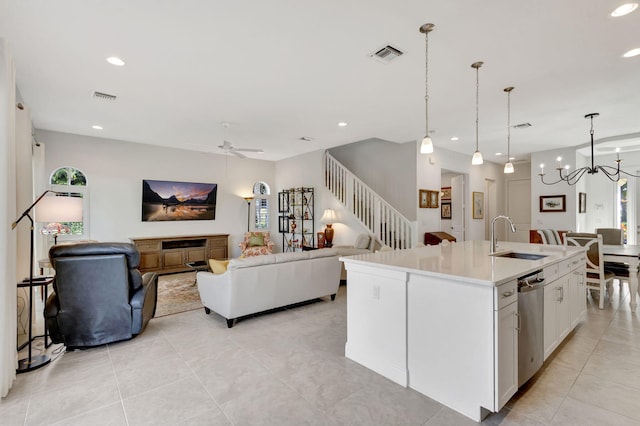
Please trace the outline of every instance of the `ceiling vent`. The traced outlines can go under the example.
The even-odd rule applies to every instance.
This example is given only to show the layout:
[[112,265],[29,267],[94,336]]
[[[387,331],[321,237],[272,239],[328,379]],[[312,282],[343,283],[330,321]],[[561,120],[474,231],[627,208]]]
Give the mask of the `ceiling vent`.
[[518,129],[522,129],[531,127],[533,126],[529,123],[523,123],[515,125],[514,125],[511,127]]
[[307,142],[309,142],[313,141],[313,138],[305,136],[301,137],[300,136],[299,140]]
[[118,98],[114,95],[113,95],[96,91],[95,92],[94,90],[93,95],[94,98],[109,101],[114,101]]
[[369,56],[373,59],[384,64],[387,64],[405,53],[398,48],[390,45],[387,45],[371,53]]

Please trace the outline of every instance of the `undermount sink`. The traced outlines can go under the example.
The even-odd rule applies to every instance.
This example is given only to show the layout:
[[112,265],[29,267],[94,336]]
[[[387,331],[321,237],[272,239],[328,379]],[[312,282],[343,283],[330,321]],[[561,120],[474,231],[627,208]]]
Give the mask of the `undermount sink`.
[[503,253],[498,253],[493,256],[500,257],[504,257],[520,259],[531,260],[538,260],[542,258],[549,256],[547,255],[530,253],[514,252],[507,252]]

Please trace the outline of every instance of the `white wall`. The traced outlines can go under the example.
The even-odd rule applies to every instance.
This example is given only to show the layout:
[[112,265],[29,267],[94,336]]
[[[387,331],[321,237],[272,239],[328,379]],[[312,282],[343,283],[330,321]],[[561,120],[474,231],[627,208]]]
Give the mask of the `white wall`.
[[[277,192],[285,188],[314,187],[314,209],[315,217],[314,224],[316,233],[325,230],[325,224],[320,221],[325,208],[333,208],[338,219],[333,225],[334,231],[333,245],[352,245],[359,233],[366,232],[365,228],[348,214],[331,193],[325,188],[323,179],[324,151],[318,150],[313,152],[278,161],[275,168]],[[273,223],[272,227],[277,233],[278,226],[277,207],[274,203]],[[275,241],[278,247],[278,251],[282,251],[282,234],[277,234]]]
[[[467,175],[467,186],[465,190],[464,199],[467,207],[465,212],[466,240],[483,240],[488,238],[485,234],[485,221],[492,220],[485,214],[484,219],[473,219],[471,205],[472,192],[485,192],[485,179],[496,180],[496,204],[498,208],[498,214],[504,214],[504,185],[503,166],[485,160],[484,164],[479,166],[471,166],[471,155],[466,155],[436,147],[434,154],[419,154],[419,142],[414,147],[416,152],[417,172],[417,185],[414,191],[415,207],[417,211],[418,227],[418,236],[422,236],[424,232],[433,231],[442,231],[442,227],[439,209],[433,209],[417,208],[418,189],[438,190],[442,187],[441,180],[441,173],[442,169],[456,172]],[[499,233],[497,238],[504,239]]]
[[[532,229],[538,229],[577,230],[577,199],[578,189],[563,182],[553,185],[546,185],[542,183],[539,176],[540,170],[540,164],[544,164],[545,182],[554,182],[558,180],[557,159],[558,155],[563,158],[562,163],[573,162],[572,169],[575,168],[576,154],[574,147],[556,150],[544,151],[531,154],[531,213]],[[559,195],[566,195],[566,212],[540,212],[539,205],[540,196],[556,196]]]
[[[238,244],[247,228],[247,203],[242,197],[252,193],[253,183],[264,180],[275,192],[275,167],[274,162],[176,149],[40,130],[36,136],[39,142],[46,145],[46,179],[57,167],[74,166],[86,174],[90,193],[90,223],[89,238],[101,241],[113,241],[128,242],[130,237],[188,235],[216,233],[230,233],[230,257],[240,256]],[[214,183],[218,184],[216,220],[210,221],[141,222],[141,195],[143,179]],[[277,196],[272,196],[272,204],[277,212]],[[277,235],[277,221],[275,231]]]
[[416,208],[417,198],[407,186],[407,182],[416,182],[415,141],[400,144],[379,139],[371,139],[333,148],[328,151],[341,163],[357,176],[410,221],[414,221],[416,217]]

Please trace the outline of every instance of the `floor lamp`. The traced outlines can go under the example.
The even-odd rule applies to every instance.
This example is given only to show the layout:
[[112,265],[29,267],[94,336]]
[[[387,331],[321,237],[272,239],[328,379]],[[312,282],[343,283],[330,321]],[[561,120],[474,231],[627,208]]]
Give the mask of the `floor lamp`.
[[250,206],[251,202],[253,199],[253,197],[244,197],[244,198],[247,202],[248,207],[247,216],[247,232],[251,231],[250,230]]
[[[12,223],[11,228],[15,229],[18,223],[25,217],[29,219],[30,223],[30,254],[28,286],[29,295],[28,300],[29,307],[28,312],[29,317],[28,324],[28,353],[27,358],[20,359],[16,372],[21,373],[31,371],[41,367],[49,363],[51,359],[46,354],[34,356],[32,355],[33,325],[33,288],[34,278],[33,274],[34,266],[34,220],[30,214],[33,208],[38,204],[39,205],[36,211],[36,220],[44,222],[75,222],[82,221],[82,198],[76,197],[71,197],[68,193],[58,192],[47,190],[38,197],[32,205],[28,207],[16,221]],[[53,196],[44,197],[49,193],[56,194]]]

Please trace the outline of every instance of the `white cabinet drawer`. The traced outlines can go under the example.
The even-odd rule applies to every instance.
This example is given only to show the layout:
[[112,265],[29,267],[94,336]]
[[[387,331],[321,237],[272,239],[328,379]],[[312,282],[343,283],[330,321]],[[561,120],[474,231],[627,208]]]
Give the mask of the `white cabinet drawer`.
[[555,263],[557,264],[550,265],[544,268],[544,277],[547,282],[549,282],[553,281],[559,277],[559,263]]
[[513,302],[517,300],[517,282],[518,281],[514,280],[496,287],[495,292],[496,301],[495,302],[496,310],[499,310]]

